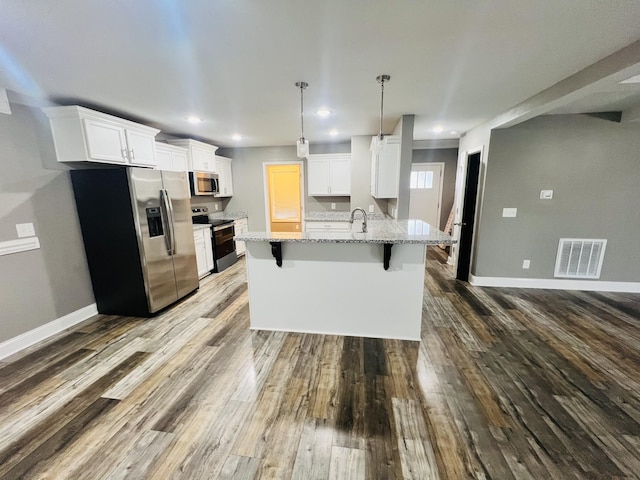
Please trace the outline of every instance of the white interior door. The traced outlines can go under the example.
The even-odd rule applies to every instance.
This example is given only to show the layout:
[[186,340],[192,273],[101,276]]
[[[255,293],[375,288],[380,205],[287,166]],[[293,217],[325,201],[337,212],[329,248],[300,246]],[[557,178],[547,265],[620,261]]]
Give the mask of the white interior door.
[[444,166],[441,162],[440,163],[412,164],[410,179],[410,194],[409,217],[412,219],[419,219],[424,221],[437,228],[440,228],[440,213],[442,185]]

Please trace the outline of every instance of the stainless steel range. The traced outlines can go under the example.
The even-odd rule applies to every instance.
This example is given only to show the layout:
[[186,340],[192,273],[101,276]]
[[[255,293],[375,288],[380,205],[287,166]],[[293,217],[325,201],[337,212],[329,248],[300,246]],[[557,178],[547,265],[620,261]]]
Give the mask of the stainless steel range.
[[192,222],[195,224],[208,224],[212,225],[212,243],[214,263],[214,273],[220,272],[234,264],[237,260],[234,237],[234,221],[232,220],[210,218],[207,206],[201,207],[192,207]]

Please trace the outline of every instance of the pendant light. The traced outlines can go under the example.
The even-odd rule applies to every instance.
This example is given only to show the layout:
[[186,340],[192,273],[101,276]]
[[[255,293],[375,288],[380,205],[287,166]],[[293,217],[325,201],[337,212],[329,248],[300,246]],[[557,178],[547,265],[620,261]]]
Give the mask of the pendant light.
[[390,81],[390,75],[383,74],[376,77],[376,81],[380,84],[381,88],[380,116],[379,125],[379,133],[374,143],[373,141],[372,147],[373,151],[378,154],[382,152],[386,145],[386,138],[382,132],[383,113],[384,95],[384,83]]
[[299,140],[297,140],[297,158],[304,158],[308,157],[309,153],[309,142],[304,136],[304,120],[303,97],[303,90],[308,87],[308,83],[302,81],[294,83],[300,90],[301,119],[301,136]]

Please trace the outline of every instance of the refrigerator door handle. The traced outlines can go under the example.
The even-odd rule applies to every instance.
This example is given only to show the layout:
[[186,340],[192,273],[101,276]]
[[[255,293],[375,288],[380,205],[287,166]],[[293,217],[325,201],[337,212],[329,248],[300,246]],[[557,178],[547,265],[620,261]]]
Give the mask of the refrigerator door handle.
[[172,255],[173,235],[173,220],[170,214],[170,209],[168,201],[168,195],[166,189],[161,189],[160,194],[162,205],[162,210],[164,214],[162,218],[165,225],[165,242],[168,255]]
[[165,194],[168,206],[168,210],[170,215],[171,242],[171,254],[174,255],[176,254],[176,249],[175,226],[175,222],[173,206],[171,198],[167,190],[165,188]]

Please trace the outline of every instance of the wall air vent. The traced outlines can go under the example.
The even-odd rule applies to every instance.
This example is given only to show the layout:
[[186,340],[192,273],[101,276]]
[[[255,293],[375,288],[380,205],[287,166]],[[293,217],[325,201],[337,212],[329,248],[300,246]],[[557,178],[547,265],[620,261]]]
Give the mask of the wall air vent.
[[561,238],[559,242],[554,274],[555,277],[562,277],[582,279],[598,279],[600,276],[607,240],[605,239],[573,239]]

